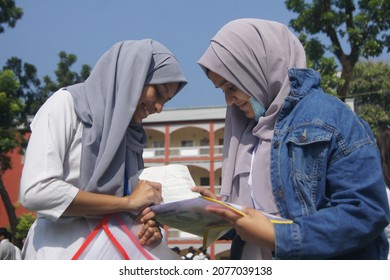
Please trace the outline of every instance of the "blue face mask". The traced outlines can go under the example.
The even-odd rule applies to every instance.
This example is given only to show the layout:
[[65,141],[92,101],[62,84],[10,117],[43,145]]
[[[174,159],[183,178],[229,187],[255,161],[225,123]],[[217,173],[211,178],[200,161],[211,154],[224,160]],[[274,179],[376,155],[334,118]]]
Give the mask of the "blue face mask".
[[249,100],[255,114],[255,118],[257,122],[261,116],[262,117],[264,114],[266,110],[263,104],[260,102],[251,97]]

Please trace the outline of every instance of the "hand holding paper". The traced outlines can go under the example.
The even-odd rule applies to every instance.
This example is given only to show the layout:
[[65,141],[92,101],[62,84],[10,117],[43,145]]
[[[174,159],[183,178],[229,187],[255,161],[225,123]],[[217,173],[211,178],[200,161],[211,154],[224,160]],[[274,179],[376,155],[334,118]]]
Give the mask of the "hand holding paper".
[[208,211],[218,215],[227,221],[236,231],[238,235],[240,235],[241,239],[250,242],[259,246],[263,248],[267,248],[271,250],[275,249],[274,227],[272,221],[259,211],[251,208],[245,208],[242,210],[244,215],[239,215],[235,212],[229,209],[224,209],[217,207],[210,206],[212,207],[208,207]]
[[[168,165],[164,166],[145,168],[139,178],[142,179],[160,182],[162,185],[162,195],[165,201],[158,205],[154,205],[150,207],[156,216],[156,220],[160,223],[195,235],[203,237],[203,247],[206,248],[212,243],[217,240],[235,226],[239,226],[241,218],[244,223],[254,223],[253,219],[257,215],[250,215],[243,212],[243,207],[236,205],[223,202],[213,198],[199,195],[199,193],[191,191],[191,189],[199,190],[201,194],[208,194],[204,189],[194,188],[195,184],[186,166],[182,165]],[[260,217],[268,223],[291,223],[291,221],[264,213]]]

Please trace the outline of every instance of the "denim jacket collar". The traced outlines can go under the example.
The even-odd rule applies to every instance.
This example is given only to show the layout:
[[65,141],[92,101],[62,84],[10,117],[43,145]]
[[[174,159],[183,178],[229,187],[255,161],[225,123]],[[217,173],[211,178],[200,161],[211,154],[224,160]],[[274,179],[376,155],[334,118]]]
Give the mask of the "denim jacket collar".
[[312,89],[316,88],[317,90],[320,86],[321,79],[320,74],[312,69],[306,68],[290,68],[288,71],[289,79],[290,77],[291,92],[290,96],[294,98],[300,99],[310,93]]

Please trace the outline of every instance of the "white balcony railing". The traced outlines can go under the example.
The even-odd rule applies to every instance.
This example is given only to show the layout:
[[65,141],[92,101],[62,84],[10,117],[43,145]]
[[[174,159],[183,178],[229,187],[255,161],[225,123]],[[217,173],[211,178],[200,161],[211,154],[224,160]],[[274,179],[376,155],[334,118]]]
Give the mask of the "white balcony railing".
[[[169,149],[170,157],[201,157],[208,156],[210,153],[210,147],[208,146],[193,146],[191,147],[170,147]],[[144,149],[143,157],[146,159],[153,158],[163,158],[165,153],[165,149],[160,147],[158,148],[148,148]],[[222,145],[217,145],[219,146],[214,146],[214,156],[221,156],[222,154]]]
[[165,149],[163,148],[145,148],[143,153],[143,157],[144,159],[155,158],[164,158],[165,153]]

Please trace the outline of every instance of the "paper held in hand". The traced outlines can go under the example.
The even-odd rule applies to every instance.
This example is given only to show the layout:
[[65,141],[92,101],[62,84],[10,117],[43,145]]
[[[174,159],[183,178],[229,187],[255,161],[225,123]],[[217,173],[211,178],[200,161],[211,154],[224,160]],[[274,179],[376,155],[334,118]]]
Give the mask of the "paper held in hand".
[[[142,172],[139,177],[141,179],[158,182],[162,183],[162,190],[163,202],[159,205],[150,206],[156,214],[156,220],[160,223],[198,236],[203,237],[203,247],[206,248],[226,233],[233,227],[218,215],[206,211],[207,207],[218,207],[228,209],[241,216],[246,215],[241,211],[243,207],[223,202],[199,195],[198,193],[192,192],[191,187],[196,186],[186,165],[172,164],[168,165],[145,168]],[[272,222],[285,223],[292,222],[276,216],[266,214]]]

